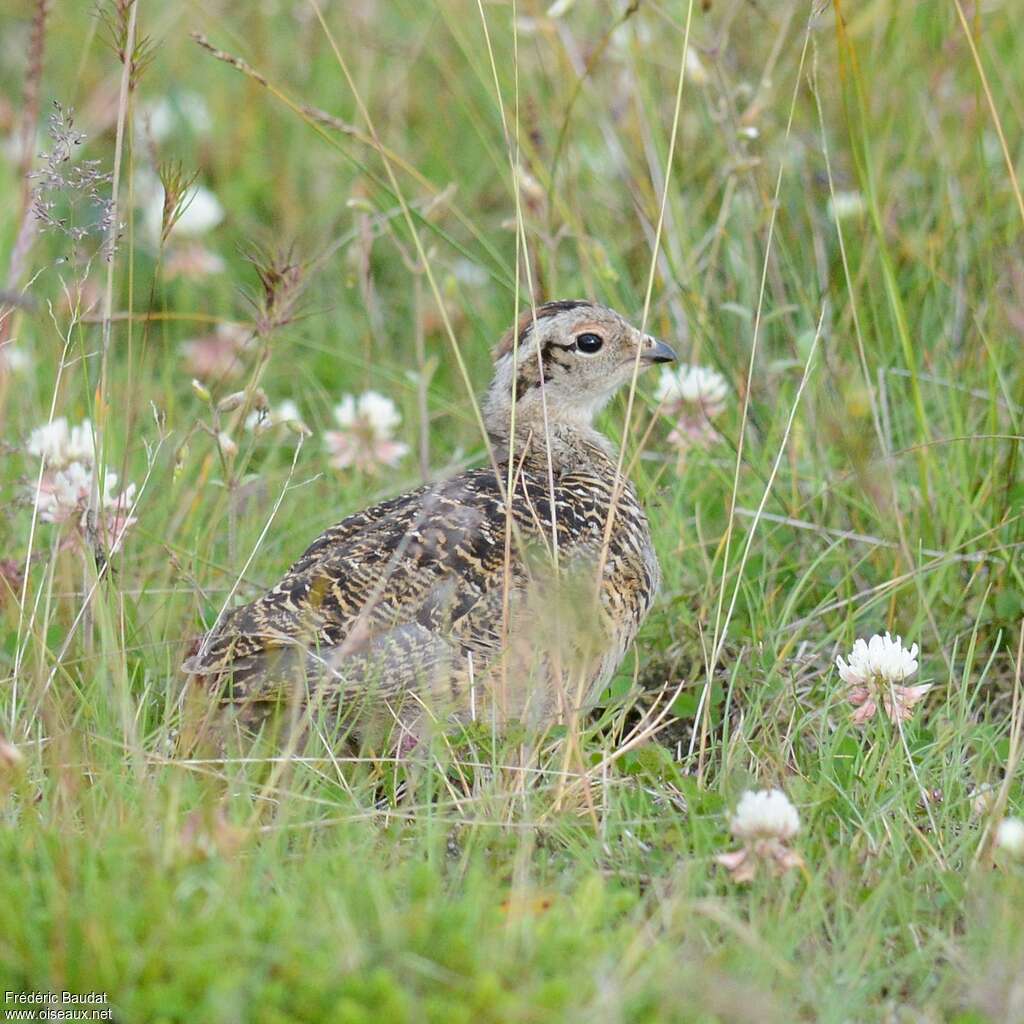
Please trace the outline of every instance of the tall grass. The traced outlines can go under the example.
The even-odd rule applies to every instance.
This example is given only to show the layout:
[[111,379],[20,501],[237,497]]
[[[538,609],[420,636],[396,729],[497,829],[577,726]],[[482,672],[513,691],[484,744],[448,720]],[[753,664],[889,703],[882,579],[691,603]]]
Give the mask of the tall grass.
[[[0,17],[0,130],[15,140],[27,115],[43,152],[51,100],[74,109],[84,158],[117,175],[117,253],[105,264],[101,233],[34,232],[26,255],[23,151],[11,143],[0,160],[0,340],[17,346],[1,372],[0,733],[16,749],[0,778],[0,990],[106,991],[119,1021],[1024,1020],[1021,866],[992,848],[997,819],[1019,811],[1021,682],[1024,329],[1022,30],[1012,4],[616,4],[438,3],[113,4],[107,27],[84,8],[55,5],[45,22],[45,62],[39,60],[40,4],[20,0]],[[660,599],[600,709],[573,734],[440,736],[421,760],[344,756],[324,743],[287,758],[266,746],[184,757],[177,738],[190,709],[179,662],[225,605],[257,595],[324,526],[380,498],[487,457],[474,397],[487,385],[490,345],[532,299],[583,295],[603,300],[727,378],[735,394],[713,445],[677,453],[648,379],[604,416],[649,511],[665,579]],[[23,450],[29,430],[57,415],[98,425],[99,461],[138,487],[134,524],[109,560],[32,511],[38,463]],[[889,629],[921,644],[921,679],[936,685],[909,723],[854,726],[833,662],[856,638]],[[745,788],[781,786],[801,810],[803,871],[737,887],[713,860],[730,846],[727,815]],[[320,437],[340,396],[373,387],[398,402],[414,457],[379,475],[329,469]],[[183,240],[147,229],[145,170],[212,190],[226,217],[200,241],[226,264],[193,280],[170,272]],[[236,365],[193,388],[181,343],[238,322],[245,327]],[[247,405],[217,409],[227,394],[260,388],[272,405],[291,397],[314,434],[246,431]]]

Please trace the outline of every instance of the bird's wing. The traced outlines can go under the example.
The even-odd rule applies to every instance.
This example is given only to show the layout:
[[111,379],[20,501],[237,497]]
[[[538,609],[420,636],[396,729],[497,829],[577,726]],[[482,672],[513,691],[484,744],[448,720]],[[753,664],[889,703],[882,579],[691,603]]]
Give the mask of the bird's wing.
[[276,586],[254,602],[227,611],[204,638],[197,652],[183,661],[182,670],[195,674],[215,674],[264,649],[296,643],[300,604],[297,598],[308,582],[316,577],[315,567],[366,531],[372,531],[373,524],[393,516],[413,511],[425,488],[383,502],[348,517],[324,531],[305,551]]
[[[230,612],[183,668],[192,674],[217,675],[226,671],[263,676],[254,666],[267,663],[269,652],[293,646],[307,652],[330,651],[335,659],[359,657],[393,632],[413,623],[427,636],[447,638],[460,650],[477,649],[484,655],[496,651],[500,637],[500,596],[505,576],[505,507],[498,478],[492,468],[471,471],[440,484],[414,491],[344,520],[318,538],[275,587],[258,600]],[[522,509],[544,503],[545,481],[520,476],[516,519],[529,518]]]
[[331,684],[321,690],[327,700],[342,698],[346,704],[351,697],[360,695],[388,699],[412,690],[425,694],[443,691],[450,677],[466,670],[466,657],[454,641],[412,621],[378,633],[354,652],[345,644],[314,648],[297,645],[264,648],[234,661],[230,669],[231,679],[223,697],[233,703],[271,701],[300,693],[309,696],[311,682],[323,680]]

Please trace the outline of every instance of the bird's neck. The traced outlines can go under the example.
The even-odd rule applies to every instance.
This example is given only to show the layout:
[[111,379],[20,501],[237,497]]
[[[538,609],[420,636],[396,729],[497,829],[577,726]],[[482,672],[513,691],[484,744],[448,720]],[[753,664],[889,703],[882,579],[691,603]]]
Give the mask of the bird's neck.
[[522,411],[517,408],[515,418],[502,420],[492,416],[487,417],[488,434],[501,460],[510,458],[517,463],[544,469],[550,468],[558,474],[584,469],[615,472],[615,449],[611,442],[588,422],[560,416],[518,415]]
[[[592,403],[567,403],[546,398],[544,389],[538,386],[513,388],[511,360],[507,359],[500,362],[484,403],[484,421],[490,438],[496,450],[528,465],[535,463],[560,473],[586,467],[595,460],[614,463],[615,448],[610,441],[593,426],[594,417],[606,401],[606,396],[596,396]],[[513,393],[516,400],[513,408]]]

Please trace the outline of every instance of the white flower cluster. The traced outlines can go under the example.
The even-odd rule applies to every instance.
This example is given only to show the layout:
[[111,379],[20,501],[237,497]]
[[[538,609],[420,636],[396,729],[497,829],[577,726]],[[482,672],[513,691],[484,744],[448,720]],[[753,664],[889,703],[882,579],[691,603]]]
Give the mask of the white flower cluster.
[[745,791],[730,822],[730,830],[735,837],[742,840],[762,838],[791,839],[800,830],[800,818],[796,808],[781,789]]
[[380,466],[396,466],[409,450],[407,445],[394,439],[394,434],[401,424],[401,414],[392,400],[370,389],[359,396],[345,395],[333,411],[338,430],[325,432],[324,438],[332,466],[343,469],[353,467],[366,472],[373,472]]
[[762,867],[772,874],[781,875],[792,868],[803,866],[803,860],[788,844],[800,831],[800,817],[796,808],[781,789],[745,791],[730,821],[730,832],[742,844],[740,849],[717,855],[715,860],[729,870],[734,882],[751,882]]
[[675,426],[667,441],[681,453],[692,447],[704,447],[716,439],[718,435],[711,422],[725,410],[730,388],[724,377],[714,369],[690,365],[683,365],[675,369],[663,369],[656,388],[655,396],[662,411],[676,420]]
[[836,661],[842,681],[854,686],[865,686],[876,681],[899,683],[917,671],[918,646],[914,643],[909,650],[904,647],[902,637],[897,636],[894,640],[888,632],[883,636],[876,634],[867,641],[857,638],[847,661],[838,656]]
[[709,418],[713,418],[724,410],[729,391],[729,387],[723,376],[714,369],[690,365],[682,365],[677,370],[663,369],[659,379],[655,395],[658,401],[670,409],[686,404],[700,406]]
[[54,470],[62,468],[76,462],[91,465],[94,459],[95,441],[91,422],[87,419],[77,426],[70,427],[65,417],[60,417],[33,430],[30,435],[26,445],[26,451],[41,460],[46,468]]
[[909,721],[915,705],[931,690],[931,684],[912,686],[903,685],[906,679],[918,670],[918,647],[915,643],[907,650],[900,635],[894,638],[887,632],[884,636],[876,634],[867,641],[857,638],[847,660],[837,656],[836,663],[840,677],[849,688],[847,696],[851,704],[857,709],[852,717],[854,724],[862,725],[874,716],[880,704],[893,722]]
[[97,492],[98,515],[95,525],[98,538],[108,553],[117,552],[127,530],[137,519],[129,514],[135,499],[136,485],[130,484],[119,494],[115,494],[118,478],[116,473],[108,471],[98,481],[95,469],[95,438],[91,423],[88,419],[71,428],[63,416],[32,430],[26,445],[26,452],[42,461],[42,472],[29,494],[41,521],[57,524],[73,522],[77,540],[85,534],[87,511],[95,488]]

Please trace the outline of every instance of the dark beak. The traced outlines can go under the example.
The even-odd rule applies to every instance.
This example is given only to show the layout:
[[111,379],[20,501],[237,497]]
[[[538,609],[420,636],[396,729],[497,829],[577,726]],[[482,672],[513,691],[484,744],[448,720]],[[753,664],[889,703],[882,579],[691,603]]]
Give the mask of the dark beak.
[[649,346],[644,349],[641,356],[641,360],[646,363],[652,364],[672,362],[677,360],[676,354],[672,348],[665,343],[652,338],[648,338]]

